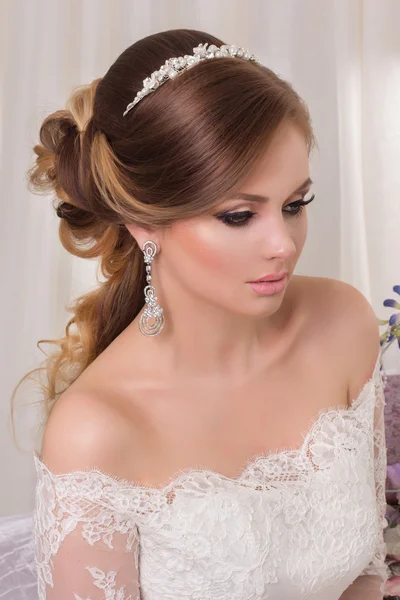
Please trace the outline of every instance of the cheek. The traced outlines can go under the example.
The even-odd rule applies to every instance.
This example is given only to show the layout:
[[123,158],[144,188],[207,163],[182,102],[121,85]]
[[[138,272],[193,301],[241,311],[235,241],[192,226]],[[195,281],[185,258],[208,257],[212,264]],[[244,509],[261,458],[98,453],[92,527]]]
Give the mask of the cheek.
[[292,218],[288,218],[286,222],[288,223],[287,228],[288,234],[292,240],[293,243],[296,249],[296,255],[298,256],[301,252],[306,240],[308,227],[307,214],[305,211],[299,218],[294,217]]
[[227,232],[220,224],[200,223],[186,224],[176,223],[173,227],[170,238],[172,253],[179,257],[178,261],[185,271],[193,268],[198,276],[210,277],[213,273],[219,277],[225,274],[238,273],[239,260],[243,260],[243,248],[240,243],[235,243],[232,232],[226,226]]
[[307,213],[305,212],[304,216],[300,217],[300,222],[294,232],[294,240],[299,253],[301,252],[306,240],[308,228],[308,222]]

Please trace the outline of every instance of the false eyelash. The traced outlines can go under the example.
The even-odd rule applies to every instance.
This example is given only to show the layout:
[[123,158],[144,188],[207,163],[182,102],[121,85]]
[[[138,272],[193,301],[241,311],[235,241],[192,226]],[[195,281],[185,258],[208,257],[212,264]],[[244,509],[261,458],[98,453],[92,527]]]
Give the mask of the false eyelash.
[[[225,224],[232,227],[242,227],[248,224],[255,213],[251,211],[241,211],[237,212],[231,213],[226,212],[216,216]],[[301,215],[303,210],[305,206],[314,200],[316,194],[313,194],[311,198],[306,201],[302,200],[296,201],[286,206],[294,206],[295,210],[287,212],[290,216],[297,217]],[[238,216],[245,220],[240,221],[236,221],[234,218]]]

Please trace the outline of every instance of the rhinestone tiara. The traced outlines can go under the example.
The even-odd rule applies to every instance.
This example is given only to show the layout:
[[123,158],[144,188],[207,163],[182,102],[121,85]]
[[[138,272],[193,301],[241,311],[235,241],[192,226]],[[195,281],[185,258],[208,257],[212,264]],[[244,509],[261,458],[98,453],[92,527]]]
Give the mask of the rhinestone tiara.
[[219,47],[211,44],[207,49],[208,43],[199,44],[199,45],[193,49],[193,55],[186,55],[183,57],[176,57],[168,59],[165,62],[160,68],[152,73],[151,76],[143,80],[143,87],[136,95],[133,101],[127,105],[126,109],[122,116],[124,116],[144,97],[153,92],[161,85],[170,79],[174,78],[181,72],[187,70],[199,62],[206,59],[222,57],[236,57],[259,63],[258,57],[249,53],[247,49],[233,45],[223,45]]

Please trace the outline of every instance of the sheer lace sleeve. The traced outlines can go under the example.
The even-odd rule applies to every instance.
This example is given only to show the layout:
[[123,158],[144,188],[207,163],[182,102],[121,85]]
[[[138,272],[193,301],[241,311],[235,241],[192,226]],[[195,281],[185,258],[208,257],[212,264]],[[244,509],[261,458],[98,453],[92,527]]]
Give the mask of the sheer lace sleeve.
[[132,512],[131,491],[122,484],[98,471],[83,471],[60,474],[53,474],[35,454],[34,460],[37,472],[37,479],[34,517],[35,551],[38,579],[38,600],[140,600],[138,569],[139,535]]
[[384,587],[389,575],[389,571],[385,561],[387,549],[383,533],[388,524],[386,517],[386,484],[387,454],[384,415],[385,398],[384,391],[384,380],[386,376],[382,374],[378,367],[375,380],[376,399],[374,415],[373,441],[374,453],[374,461],[373,466],[376,496],[377,518],[377,532],[374,553],[370,562],[345,593],[341,596],[341,600],[377,600],[381,600],[384,596]]

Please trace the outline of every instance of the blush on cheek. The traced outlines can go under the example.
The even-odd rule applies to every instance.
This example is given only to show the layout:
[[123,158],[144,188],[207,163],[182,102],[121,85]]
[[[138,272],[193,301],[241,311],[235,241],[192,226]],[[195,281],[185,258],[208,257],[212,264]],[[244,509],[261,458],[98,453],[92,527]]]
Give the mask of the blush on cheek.
[[232,248],[232,240],[228,241],[221,233],[219,227],[218,230],[209,223],[197,223],[195,224],[176,224],[171,241],[173,244],[174,249],[186,264],[200,273],[204,270],[204,275],[215,273],[222,275],[235,271],[235,257],[232,255],[236,248]]

